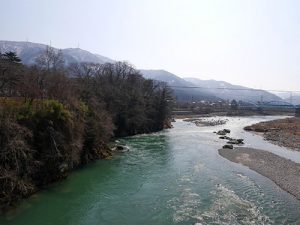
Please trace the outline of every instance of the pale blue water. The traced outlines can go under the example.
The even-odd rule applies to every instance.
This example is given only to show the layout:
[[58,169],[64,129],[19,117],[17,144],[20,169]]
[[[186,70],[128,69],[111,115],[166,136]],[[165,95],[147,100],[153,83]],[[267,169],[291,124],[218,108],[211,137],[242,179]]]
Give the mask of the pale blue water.
[[212,132],[226,127],[232,130],[231,137],[244,138],[247,146],[262,148],[291,159],[300,162],[300,153],[277,147],[265,141],[261,137],[242,131],[242,127],[259,121],[271,119],[276,117],[254,117],[250,118],[230,118],[228,124],[215,127],[197,127],[193,124],[178,120],[172,129],[153,134],[141,135],[119,140],[130,147],[130,152],[115,155],[113,159],[99,161],[73,173],[68,179],[24,201],[18,209],[1,218],[0,224],[15,225],[107,225],[134,225],[205,224],[300,224],[300,202],[276,186],[272,181],[241,165],[233,163],[219,156],[218,149],[226,142],[220,139]]

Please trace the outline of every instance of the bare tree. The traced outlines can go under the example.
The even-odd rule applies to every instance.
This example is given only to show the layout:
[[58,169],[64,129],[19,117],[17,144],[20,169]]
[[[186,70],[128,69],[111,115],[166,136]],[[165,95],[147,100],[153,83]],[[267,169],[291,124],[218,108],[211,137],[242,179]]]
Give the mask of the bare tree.
[[37,66],[48,71],[57,71],[63,69],[65,63],[63,58],[63,54],[61,50],[57,50],[54,48],[50,46],[47,46],[45,50],[36,60]]

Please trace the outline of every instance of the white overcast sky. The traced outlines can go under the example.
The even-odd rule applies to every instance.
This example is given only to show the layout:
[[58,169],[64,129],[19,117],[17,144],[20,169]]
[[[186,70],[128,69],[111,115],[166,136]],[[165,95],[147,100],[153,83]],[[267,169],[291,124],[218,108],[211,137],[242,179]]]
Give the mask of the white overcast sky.
[[292,90],[300,90],[300,1],[294,0],[50,0],[0,0],[1,7],[0,22],[0,39],[4,40],[29,41],[48,44],[51,40],[52,45],[59,48],[76,47],[79,42],[80,48],[118,60],[127,60],[140,69],[164,69],[183,77],[197,77],[203,79],[215,79],[256,88]]

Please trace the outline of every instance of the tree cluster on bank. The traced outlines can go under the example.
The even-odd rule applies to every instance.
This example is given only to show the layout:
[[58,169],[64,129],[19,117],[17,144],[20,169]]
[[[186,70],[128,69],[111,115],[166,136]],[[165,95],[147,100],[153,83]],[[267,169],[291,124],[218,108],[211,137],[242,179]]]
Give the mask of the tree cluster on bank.
[[166,84],[151,80],[144,79],[136,69],[127,63],[121,62],[101,64],[82,63],[65,66],[61,52],[55,50],[48,46],[44,53],[36,60],[36,64],[30,67],[23,65],[15,53],[9,52],[0,55],[0,204],[2,209],[35,192],[42,186],[66,177],[71,170],[96,159],[108,157],[111,153],[107,145],[112,138],[158,131],[164,128],[169,119],[170,111],[170,92]]

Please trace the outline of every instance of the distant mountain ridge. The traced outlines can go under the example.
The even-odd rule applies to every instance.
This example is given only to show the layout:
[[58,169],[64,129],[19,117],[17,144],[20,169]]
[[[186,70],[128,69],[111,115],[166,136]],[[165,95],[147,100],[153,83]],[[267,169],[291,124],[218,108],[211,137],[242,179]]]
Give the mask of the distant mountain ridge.
[[[28,42],[5,41],[0,41],[0,52],[4,52],[11,51],[15,52],[21,58],[23,63],[27,65],[31,65],[35,64],[36,58],[41,55],[46,48],[47,45],[43,44]],[[100,55],[91,53],[85,50],[78,48],[67,48],[65,49],[61,49],[64,57],[65,64],[68,65],[72,63],[88,62],[95,63],[104,63],[109,62],[113,64],[114,60],[108,58]],[[54,49],[58,50],[57,48]]]
[[273,93],[277,95],[283,99],[283,101],[294,104],[295,105],[300,105],[300,92],[282,92],[274,91]]
[[193,86],[194,84],[181,78],[177,76],[176,75],[164,70],[140,70],[142,74],[145,78],[162,81],[166,82],[173,90],[175,96],[178,101],[199,101],[203,100],[212,101],[220,100],[222,99],[209,92],[195,89],[183,88],[181,87],[186,87]]
[[224,81],[208,80],[203,80],[196,78],[183,78],[187,81],[192,83],[196,86],[202,87],[204,89],[218,97],[229,100],[233,100],[233,99],[237,100],[248,101],[275,101],[282,100],[280,97],[272,93],[268,92],[264,90],[254,89],[238,85],[234,85]]
[[250,88],[237,85],[234,85],[224,81],[208,80],[203,80],[196,78],[181,78],[167,71],[163,70],[141,70],[141,72],[145,78],[147,78],[164,81],[170,86],[171,86],[174,91],[175,96],[177,96],[179,100],[187,100],[191,101],[204,100],[216,100],[220,99],[227,100],[232,100],[253,101],[255,102],[263,100],[264,101],[272,101],[281,100],[281,98],[276,95],[263,90],[252,89]]
[[284,99],[284,101],[291,103],[295,105],[300,105],[300,95],[295,95]]
[[[172,89],[174,95],[178,101],[199,101],[204,100],[208,101],[227,100],[232,100],[232,99],[248,101],[258,101],[262,100],[264,101],[281,100],[281,98],[273,94],[266,91],[253,89],[228,83],[229,82],[210,80],[203,80],[195,78],[183,78],[164,70],[140,70],[143,76],[147,78],[166,82]],[[29,42],[7,41],[0,41],[0,52],[14,51],[21,58],[23,63],[27,65],[32,65],[36,63],[36,58],[40,56],[48,45]],[[66,65],[73,63],[89,62],[92,63],[113,63],[116,61],[101,55],[92,53],[88,51],[78,48],[64,48],[66,49],[61,49],[64,59]],[[198,86],[203,88],[189,88],[187,87]],[[234,89],[243,89],[241,90],[232,90]]]

